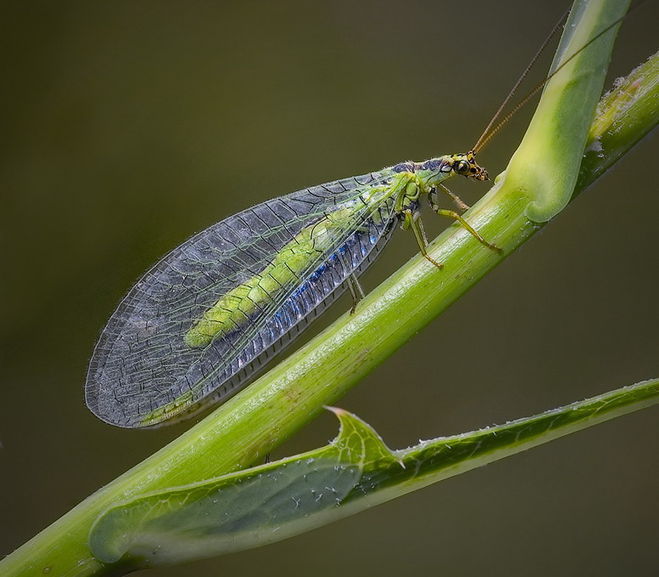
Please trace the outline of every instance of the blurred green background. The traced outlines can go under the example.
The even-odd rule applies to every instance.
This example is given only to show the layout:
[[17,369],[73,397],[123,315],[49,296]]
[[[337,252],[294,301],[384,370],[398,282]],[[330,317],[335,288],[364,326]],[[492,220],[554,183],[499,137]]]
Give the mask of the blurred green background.
[[[150,431],[119,430],[96,420],[84,405],[82,385],[95,339],[121,297],[148,266],[191,234],[251,204],[313,184],[365,172],[408,159],[418,159],[468,149],[564,7],[563,1],[466,2],[248,2],[3,2],[0,11],[2,76],[0,181],[3,259],[0,337],[0,554],[8,553],[88,495],[178,435],[188,424]],[[658,355],[656,141],[650,136],[559,218],[339,402],[371,423],[394,448],[531,414],[658,374]],[[656,410],[629,416],[437,485],[355,517],[272,546],[184,566],[152,571],[153,576],[208,575],[398,575],[405,573],[460,575],[654,575],[657,567],[659,440]],[[620,33],[610,77],[625,74],[655,50],[657,3],[653,1],[632,14]],[[417,250],[412,236],[399,232],[363,282],[369,290]],[[503,169],[532,110],[525,111],[478,158],[494,175]],[[327,414],[303,430],[274,456],[290,454],[323,444],[336,433],[336,422]],[[470,181],[452,184],[470,202],[487,189]],[[313,333],[349,306],[343,299],[313,327]],[[431,215],[424,219],[434,233],[447,223]]]

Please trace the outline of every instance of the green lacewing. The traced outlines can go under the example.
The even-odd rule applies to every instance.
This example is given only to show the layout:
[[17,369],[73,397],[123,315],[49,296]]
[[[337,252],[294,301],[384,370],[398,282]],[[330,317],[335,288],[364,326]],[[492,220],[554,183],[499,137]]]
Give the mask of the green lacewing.
[[[358,287],[356,278],[374,261],[398,224],[413,231],[422,253],[432,264],[441,267],[425,251],[427,243],[419,217],[421,201],[425,196],[434,212],[454,218],[488,249],[499,250],[480,236],[457,212],[439,208],[438,193],[447,192],[460,206],[460,202],[442,183],[456,174],[480,181],[488,179],[487,171],[477,164],[474,156],[510,117],[491,127],[542,50],[565,19],[560,20],[511,91],[473,149],[465,153],[445,155],[422,162],[403,162],[379,171],[326,183],[269,200],[229,217],[190,238],[165,256],[136,283],[110,318],[99,339],[91,359],[85,387],[87,406],[102,420],[120,427],[147,427],[189,416],[213,403],[225,400],[248,382],[263,364],[290,342],[347,288]],[[570,56],[532,91],[532,95],[575,55]],[[617,21],[594,37],[589,43],[615,25]]]
[[385,245],[397,222],[418,231],[419,195],[435,195],[437,184],[457,173],[484,181],[488,174],[476,164],[473,153],[444,156],[420,163],[408,162],[365,175],[330,182],[267,201],[229,217],[196,235],[169,253],[137,282],[115,311],[101,335],[91,360],[86,387],[87,406],[100,418],[117,426],[134,427],[153,425],[183,413],[188,413],[232,394],[274,353],[286,344],[345,289],[350,276],[362,273]]

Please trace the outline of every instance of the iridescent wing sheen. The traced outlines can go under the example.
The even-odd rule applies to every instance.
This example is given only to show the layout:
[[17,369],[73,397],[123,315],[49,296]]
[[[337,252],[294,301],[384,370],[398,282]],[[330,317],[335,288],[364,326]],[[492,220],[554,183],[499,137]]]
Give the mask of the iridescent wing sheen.
[[[361,273],[375,257],[388,238],[395,220],[393,200],[389,199],[374,205],[363,202],[360,195],[376,186],[386,185],[394,173],[390,168],[382,171],[317,186],[267,201],[228,218],[199,233],[172,251],[141,278],[120,304],[103,331],[93,354],[86,381],[86,400],[89,407],[99,418],[114,425],[126,427],[152,426],[175,417],[188,416],[209,404],[232,395],[273,354],[294,339],[306,324],[329,305],[343,291],[348,275]],[[336,242],[316,258],[312,259],[300,276],[271,295],[239,329],[214,339],[206,346],[195,348],[186,346],[184,335],[221,296],[256,275],[301,231],[335,211],[350,206],[350,217]]]

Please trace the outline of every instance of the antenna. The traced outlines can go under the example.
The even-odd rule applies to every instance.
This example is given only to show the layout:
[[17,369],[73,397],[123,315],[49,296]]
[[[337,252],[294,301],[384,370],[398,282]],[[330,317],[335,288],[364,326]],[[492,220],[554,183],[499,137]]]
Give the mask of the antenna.
[[506,106],[514,95],[522,82],[526,77],[555,34],[565,22],[571,9],[567,9],[556,23],[535,54],[524,70],[518,78],[516,82],[495,113],[472,149],[475,152],[481,149],[490,130]]
[[[497,124],[492,128],[498,118],[505,107],[514,95],[519,86],[557,31],[564,22],[569,13],[569,9],[561,18],[554,27],[549,35],[545,40],[529,64],[525,69],[501,105],[472,149],[474,154],[483,149],[493,136],[499,132],[519,110],[561,70],[565,66],[575,57],[592,43],[626,18],[628,14],[617,19],[595,35],[566,59],[550,74],[543,80],[530,90],[528,94],[518,102],[508,114]],[[640,2],[630,9],[638,8],[642,2]]]

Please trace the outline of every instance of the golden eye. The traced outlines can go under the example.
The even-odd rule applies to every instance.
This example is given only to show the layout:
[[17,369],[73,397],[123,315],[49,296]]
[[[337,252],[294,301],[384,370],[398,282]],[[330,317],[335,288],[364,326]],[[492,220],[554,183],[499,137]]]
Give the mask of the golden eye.
[[456,172],[460,173],[464,173],[469,171],[469,163],[465,161],[459,161],[456,166]]

